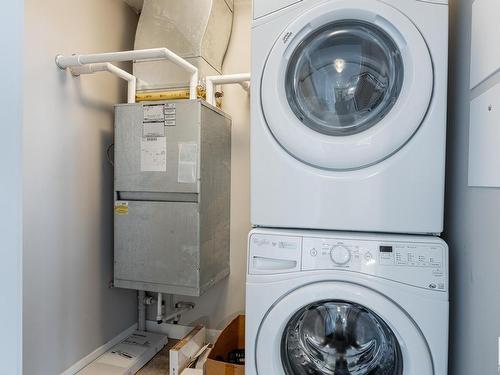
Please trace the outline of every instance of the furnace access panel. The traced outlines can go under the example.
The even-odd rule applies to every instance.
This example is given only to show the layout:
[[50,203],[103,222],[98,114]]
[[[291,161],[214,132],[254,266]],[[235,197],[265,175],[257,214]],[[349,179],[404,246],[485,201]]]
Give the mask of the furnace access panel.
[[114,284],[118,287],[174,294],[197,296],[202,294],[211,286],[229,274],[230,202],[231,162],[231,120],[227,115],[200,100],[175,101],[116,105],[115,110],[115,157]]

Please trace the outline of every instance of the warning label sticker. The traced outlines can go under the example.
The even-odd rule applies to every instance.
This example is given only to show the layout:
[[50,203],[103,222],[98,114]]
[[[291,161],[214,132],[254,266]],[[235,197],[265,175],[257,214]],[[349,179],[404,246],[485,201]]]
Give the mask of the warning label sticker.
[[176,103],[169,103],[165,104],[143,105],[143,123],[162,123],[166,126],[176,126]]
[[150,122],[148,123],[143,123],[143,132],[142,137],[144,138],[148,138],[165,137],[165,127],[163,122]]
[[122,201],[119,201],[115,202],[114,210],[115,214],[120,215],[127,215],[129,212],[129,207],[128,202]]
[[143,122],[164,122],[165,120],[164,105],[162,104],[160,105],[144,105],[143,108]]

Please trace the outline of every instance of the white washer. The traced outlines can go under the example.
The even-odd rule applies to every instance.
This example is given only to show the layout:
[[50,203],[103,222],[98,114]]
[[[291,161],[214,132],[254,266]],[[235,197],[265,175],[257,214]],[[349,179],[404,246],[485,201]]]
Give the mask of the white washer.
[[254,0],[254,18],[252,32],[252,120],[251,152],[252,166],[252,222],[254,226],[409,233],[441,233],[443,226],[447,80],[448,1],[398,0]]
[[249,256],[246,291],[246,375],[303,375],[310,374],[347,375],[447,375],[447,367],[449,310],[448,293],[448,247],[442,240],[434,237],[416,236],[359,234],[336,232],[255,229],[249,236]]

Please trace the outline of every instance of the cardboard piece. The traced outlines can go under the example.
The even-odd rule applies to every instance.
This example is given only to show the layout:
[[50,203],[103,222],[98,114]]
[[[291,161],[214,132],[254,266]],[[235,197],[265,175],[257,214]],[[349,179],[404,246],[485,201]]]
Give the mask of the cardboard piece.
[[232,320],[221,333],[215,343],[214,346],[209,355],[205,367],[205,375],[244,375],[245,371],[244,370],[245,366],[228,363],[228,354],[232,351],[245,349],[245,315],[241,315]]
[[183,375],[203,375],[203,369],[199,369],[187,368],[180,374]]
[[210,344],[208,348],[201,354],[197,360],[194,368],[202,371],[202,374],[204,374],[204,371],[206,363],[208,359],[208,357],[211,351],[213,346]]
[[200,325],[196,327],[186,336],[181,340],[171,349],[169,354],[170,360],[170,375],[177,375],[181,374],[191,361],[205,344],[206,336],[206,328]]

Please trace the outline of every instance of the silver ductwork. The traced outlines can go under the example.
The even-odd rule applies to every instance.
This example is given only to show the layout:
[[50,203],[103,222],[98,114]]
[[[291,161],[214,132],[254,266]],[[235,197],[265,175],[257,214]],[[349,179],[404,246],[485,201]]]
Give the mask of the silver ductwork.
[[[231,34],[233,15],[233,0],[148,0],[140,1],[126,0],[133,3],[134,7],[141,12],[135,40],[135,49],[166,47],[185,59],[198,68],[200,73],[200,78],[210,75],[222,74],[222,65]],[[145,61],[134,63],[134,74],[138,79],[138,90],[175,89],[187,87],[189,82],[189,75],[170,62],[166,61]]]

